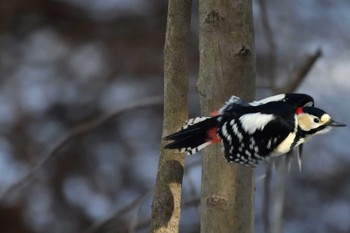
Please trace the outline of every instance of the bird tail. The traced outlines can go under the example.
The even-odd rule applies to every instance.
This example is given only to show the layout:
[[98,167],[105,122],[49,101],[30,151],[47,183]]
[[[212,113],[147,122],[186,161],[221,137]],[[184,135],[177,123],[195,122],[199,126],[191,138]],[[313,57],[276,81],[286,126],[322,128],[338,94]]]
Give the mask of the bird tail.
[[201,150],[207,146],[211,144],[216,143],[220,141],[216,133],[218,121],[217,122],[218,115],[213,117],[200,117],[189,119],[181,129],[181,130],[173,134],[164,137],[165,140],[174,140],[165,146],[165,148],[170,149],[177,149],[181,152],[187,152],[188,155],[191,155]]

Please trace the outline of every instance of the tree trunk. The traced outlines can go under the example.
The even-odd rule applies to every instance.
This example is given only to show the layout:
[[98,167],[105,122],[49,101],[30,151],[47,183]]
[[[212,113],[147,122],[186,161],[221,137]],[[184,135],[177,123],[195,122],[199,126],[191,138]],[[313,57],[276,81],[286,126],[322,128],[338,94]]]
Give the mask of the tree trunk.
[[[180,128],[188,117],[187,95],[188,89],[188,81],[186,69],[186,52],[190,26],[192,0],[169,0],[166,36],[164,50],[164,111],[163,136],[166,136]],[[159,165],[152,206],[152,233],[178,232],[180,216],[180,207],[182,183],[184,168],[185,155],[174,150],[163,150],[164,142],[161,146]]]
[[[202,111],[206,115],[222,106],[231,95],[236,95],[248,100],[254,99],[255,93],[255,52],[253,26],[252,4],[251,0],[199,0],[199,36],[200,66],[198,86]],[[220,144],[206,149],[202,164],[201,225],[201,233],[223,233],[227,232],[242,233],[250,233],[254,231],[254,202],[255,174],[254,169],[235,164],[229,164],[223,157]]]

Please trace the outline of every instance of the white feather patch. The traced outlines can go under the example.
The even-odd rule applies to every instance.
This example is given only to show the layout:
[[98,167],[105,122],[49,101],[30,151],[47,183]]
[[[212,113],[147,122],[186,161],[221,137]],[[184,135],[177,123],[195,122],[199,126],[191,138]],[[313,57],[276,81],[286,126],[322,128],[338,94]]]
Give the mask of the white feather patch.
[[[295,124],[294,129],[294,131],[289,134],[276,148],[273,153],[272,156],[277,156],[281,154],[287,153],[288,152],[292,149],[291,146],[293,143],[295,139],[297,130],[298,124]],[[296,123],[298,119],[296,114],[294,117],[295,121]],[[275,138],[274,141],[277,141],[277,138]]]
[[232,127],[233,132],[239,139],[239,141],[242,141],[243,140],[243,136],[239,131],[237,125],[238,124],[233,124]]
[[197,118],[192,118],[186,121],[182,128],[183,129],[185,129],[192,125],[196,124],[197,123],[205,120],[211,118],[209,117],[195,117]]
[[221,109],[219,111],[221,115],[225,110],[226,110],[228,106],[236,104],[240,104],[244,101],[239,97],[235,96],[231,96],[229,100],[225,102],[225,103]]
[[293,132],[292,132],[278,145],[274,151],[273,157],[274,156],[278,156],[278,155],[286,153],[290,151],[291,150],[291,146],[294,141],[296,134]]
[[242,103],[243,100],[239,97],[235,96],[231,96],[229,100],[227,101],[226,102],[224,106],[224,107],[229,105],[232,104],[238,104]]
[[263,130],[266,125],[270,122],[276,118],[271,114],[253,113],[249,113],[251,114],[246,114],[240,117],[239,119],[241,123],[242,127],[246,132],[250,134],[254,134],[256,130]]
[[187,152],[187,155],[191,155],[196,153],[201,150],[207,146],[211,144],[211,142],[206,142],[202,144],[197,147],[193,148],[185,148],[181,149],[181,152]]
[[277,95],[276,95],[266,98],[263,99],[258,101],[254,101],[250,103],[250,105],[255,106],[257,106],[271,102],[275,102],[283,100],[285,98],[285,94],[279,94]]

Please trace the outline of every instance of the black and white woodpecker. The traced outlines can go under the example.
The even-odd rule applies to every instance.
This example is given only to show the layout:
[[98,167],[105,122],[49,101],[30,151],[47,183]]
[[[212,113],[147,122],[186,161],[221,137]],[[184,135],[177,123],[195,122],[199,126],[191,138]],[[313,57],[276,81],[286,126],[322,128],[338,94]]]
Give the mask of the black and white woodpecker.
[[225,157],[227,161],[254,167],[260,161],[289,152],[294,148],[309,140],[315,135],[327,132],[333,127],[347,126],[344,124],[336,122],[324,111],[318,108],[314,107],[314,100],[310,95],[293,93],[291,94],[280,94],[263,99],[259,101],[247,102],[236,96],[232,96],[219,111],[214,112],[211,117],[199,117],[188,120],[180,131],[165,137],[164,140],[174,140],[165,146],[165,148],[172,149],[177,149],[188,154],[194,154],[209,145],[216,143],[221,142]]

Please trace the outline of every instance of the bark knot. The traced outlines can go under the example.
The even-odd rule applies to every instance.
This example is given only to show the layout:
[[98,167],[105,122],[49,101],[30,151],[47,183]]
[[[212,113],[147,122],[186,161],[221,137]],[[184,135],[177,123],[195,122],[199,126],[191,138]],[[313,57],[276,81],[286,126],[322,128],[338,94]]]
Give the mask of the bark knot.
[[226,200],[226,199],[217,195],[214,195],[210,197],[207,200],[207,204],[210,206],[215,207],[219,207],[226,206],[227,201]]
[[241,48],[237,54],[239,56],[247,56],[252,52],[250,50],[243,45],[242,44]]
[[216,22],[224,21],[225,20],[224,16],[221,15],[221,14],[214,10],[213,10],[208,14],[207,15],[205,19],[205,23],[212,24]]

